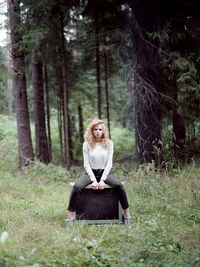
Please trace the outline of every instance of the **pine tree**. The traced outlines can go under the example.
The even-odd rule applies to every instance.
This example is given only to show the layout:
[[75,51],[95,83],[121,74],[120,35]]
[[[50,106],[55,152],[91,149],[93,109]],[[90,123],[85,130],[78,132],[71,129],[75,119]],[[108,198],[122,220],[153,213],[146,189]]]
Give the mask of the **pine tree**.
[[11,37],[12,53],[13,70],[14,74],[13,84],[15,88],[16,92],[16,114],[17,120],[18,140],[19,162],[19,166],[22,167],[29,165],[31,160],[33,160],[33,151],[31,138],[30,127],[28,106],[27,99],[26,83],[25,70],[24,57],[24,53],[20,46],[22,38],[20,29],[21,23],[20,5],[21,1],[17,0],[7,0],[8,10],[9,14],[10,32]]

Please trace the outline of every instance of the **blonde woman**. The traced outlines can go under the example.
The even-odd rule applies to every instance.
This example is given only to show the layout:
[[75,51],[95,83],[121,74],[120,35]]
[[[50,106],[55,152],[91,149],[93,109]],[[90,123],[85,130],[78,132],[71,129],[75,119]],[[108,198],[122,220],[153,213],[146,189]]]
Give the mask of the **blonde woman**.
[[113,142],[107,136],[107,129],[105,125],[103,120],[95,119],[88,126],[84,137],[83,150],[84,167],[86,171],[86,173],[80,176],[75,183],[71,194],[69,203],[68,210],[67,222],[74,222],[74,215],[79,199],[80,195],[80,191],[89,184],[92,184],[92,190],[102,190],[105,188],[105,184],[108,184],[118,189],[119,200],[124,211],[123,219],[125,224],[130,227],[131,223],[131,219],[127,197],[123,184],[113,175],[109,173],[112,167],[113,153]]

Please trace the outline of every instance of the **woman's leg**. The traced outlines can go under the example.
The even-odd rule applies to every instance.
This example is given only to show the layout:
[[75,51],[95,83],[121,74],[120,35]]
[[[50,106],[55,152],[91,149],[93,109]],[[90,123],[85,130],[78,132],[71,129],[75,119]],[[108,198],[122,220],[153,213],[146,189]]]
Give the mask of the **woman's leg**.
[[117,179],[114,175],[110,174],[106,179],[105,183],[106,183],[118,189],[119,200],[124,211],[124,214],[122,218],[123,222],[126,226],[126,227],[131,228],[131,217],[129,209],[129,206],[126,193],[123,185],[122,182]]
[[82,189],[87,186],[87,185],[91,183],[91,181],[88,175],[87,174],[83,174],[78,178],[73,187],[70,198],[69,203],[68,209],[69,211],[68,217],[72,217],[72,216],[76,209],[80,196],[81,189]]
[[109,174],[105,181],[105,183],[110,185],[114,187],[115,188],[117,188],[119,197],[119,200],[124,211],[125,216],[130,216],[129,209],[129,205],[126,192],[125,191],[124,187],[121,181],[117,179],[114,175],[110,174]]

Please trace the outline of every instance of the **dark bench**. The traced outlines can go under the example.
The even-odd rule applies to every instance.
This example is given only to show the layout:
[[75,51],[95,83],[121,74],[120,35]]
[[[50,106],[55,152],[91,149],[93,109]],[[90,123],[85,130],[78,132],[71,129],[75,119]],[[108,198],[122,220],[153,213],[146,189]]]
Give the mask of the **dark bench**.
[[[79,204],[76,211],[76,219],[80,221],[84,221],[91,224],[114,223],[121,223],[122,221],[122,217],[123,211],[119,202],[118,197],[117,190],[109,185],[106,185],[104,190],[93,190],[90,184],[88,186],[81,190],[81,192]],[[70,189],[71,191],[74,184],[75,183],[70,183]]]

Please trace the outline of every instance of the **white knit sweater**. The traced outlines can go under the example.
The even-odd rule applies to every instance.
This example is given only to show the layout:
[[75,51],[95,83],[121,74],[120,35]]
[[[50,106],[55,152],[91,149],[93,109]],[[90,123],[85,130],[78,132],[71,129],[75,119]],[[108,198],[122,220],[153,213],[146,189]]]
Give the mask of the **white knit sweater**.
[[83,144],[83,151],[84,167],[91,180],[92,181],[96,181],[96,178],[92,170],[93,169],[104,169],[101,179],[105,181],[112,167],[113,151],[114,151],[113,147],[113,143],[111,140],[108,149],[106,149],[102,146],[101,142],[97,142],[94,148],[93,149],[89,146],[88,142],[85,141]]

